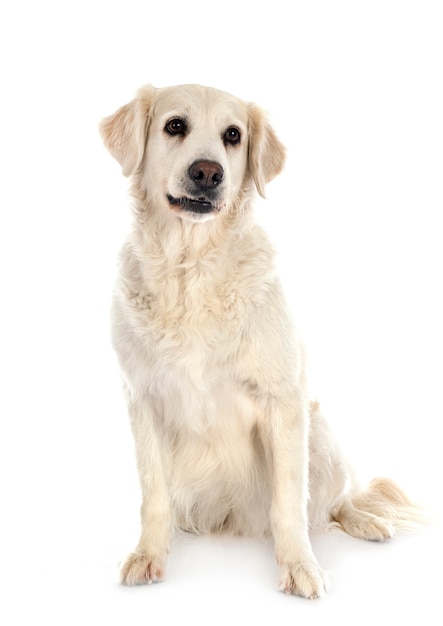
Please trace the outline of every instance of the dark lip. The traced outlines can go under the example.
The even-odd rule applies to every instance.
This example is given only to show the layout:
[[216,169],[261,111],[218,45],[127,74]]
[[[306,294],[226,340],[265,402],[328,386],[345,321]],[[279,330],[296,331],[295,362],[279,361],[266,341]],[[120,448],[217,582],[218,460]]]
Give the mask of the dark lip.
[[211,212],[217,209],[211,202],[204,198],[189,198],[187,197],[175,198],[168,193],[167,198],[170,204],[174,206],[180,206],[183,210],[202,214]]

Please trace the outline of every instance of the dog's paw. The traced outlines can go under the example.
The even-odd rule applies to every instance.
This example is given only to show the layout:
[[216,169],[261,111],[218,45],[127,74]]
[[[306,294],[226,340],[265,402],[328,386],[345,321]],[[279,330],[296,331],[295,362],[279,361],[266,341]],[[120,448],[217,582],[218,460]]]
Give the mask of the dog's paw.
[[365,524],[360,524],[360,525],[356,534],[369,541],[383,541],[392,538],[395,533],[394,528],[389,523],[382,519],[375,516],[373,519],[367,520]]
[[383,519],[367,512],[359,511],[345,517],[339,518],[338,527],[342,528],[346,533],[355,538],[381,542],[386,540],[392,538],[395,533],[393,526]]
[[283,563],[280,567],[280,590],[288,594],[292,594],[302,596],[309,599],[314,599],[322,597],[325,595],[327,587],[325,575],[317,563],[310,561],[302,561],[294,563]]
[[161,581],[164,574],[164,568],[159,559],[152,558],[145,554],[135,552],[130,554],[127,558],[121,569],[121,583],[128,586],[136,585],[149,584]]

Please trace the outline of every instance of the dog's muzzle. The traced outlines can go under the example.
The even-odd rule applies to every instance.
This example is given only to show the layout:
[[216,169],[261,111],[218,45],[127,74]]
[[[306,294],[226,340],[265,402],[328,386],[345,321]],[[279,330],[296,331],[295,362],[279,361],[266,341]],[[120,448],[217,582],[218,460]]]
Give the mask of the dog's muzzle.
[[224,180],[224,171],[222,165],[214,161],[200,159],[193,162],[190,166],[187,173],[187,183],[185,188],[188,195],[177,198],[169,194],[167,197],[170,205],[182,209],[182,210],[199,214],[206,214],[220,211],[219,197],[220,195],[220,187]]

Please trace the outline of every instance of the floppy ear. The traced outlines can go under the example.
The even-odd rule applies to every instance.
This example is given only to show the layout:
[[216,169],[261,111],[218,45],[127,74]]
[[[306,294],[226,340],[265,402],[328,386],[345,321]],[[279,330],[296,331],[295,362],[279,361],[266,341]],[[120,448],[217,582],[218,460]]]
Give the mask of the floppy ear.
[[124,176],[131,176],[138,168],[142,160],[145,148],[147,134],[150,118],[150,111],[156,90],[150,84],[138,90],[136,97],[129,103],[123,106],[112,115],[103,119],[99,128],[106,147],[114,158],[120,163]]
[[249,153],[248,157],[250,173],[258,191],[261,196],[265,198],[265,187],[267,183],[280,173],[284,165],[286,154],[286,149],[276,136],[275,132],[269,123],[265,114],[259,107],[254,104],[248,104],[249,116]]

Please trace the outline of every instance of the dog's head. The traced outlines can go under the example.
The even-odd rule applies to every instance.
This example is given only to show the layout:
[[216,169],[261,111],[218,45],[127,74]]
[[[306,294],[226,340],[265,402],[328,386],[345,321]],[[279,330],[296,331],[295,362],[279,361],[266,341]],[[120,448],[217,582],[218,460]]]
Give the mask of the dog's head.
[[266,184],[280,172],[284,164],[285,151],[262,110],[254,104],[248,104],[222,91],[194,85],[188,85],[159,89],[149,85],[140,89],[135,99],[102,121],[100,128],[106,146],[122,167],[124,176],[137,175],[153,201],[180,216],[195,221],[202,221],[215,216],[226,207],[230,206],[241,190],[247,190],[254,184],[263,197]]

